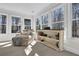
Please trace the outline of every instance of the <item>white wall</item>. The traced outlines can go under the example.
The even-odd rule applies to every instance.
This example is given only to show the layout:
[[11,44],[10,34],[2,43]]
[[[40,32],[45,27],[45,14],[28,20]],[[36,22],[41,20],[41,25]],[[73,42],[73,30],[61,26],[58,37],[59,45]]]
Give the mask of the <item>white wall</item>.
[[11,25],[12,23],[11,16],[14,16],[21,17],[21,30],[25,29],[24,28],[24,18],[28,19],[32,19],[32,17],[30,16],[25,15],[13,12],[5,10],[0,10],[0,14],[7,15],[7,23],[6,27],[7,25],[6,30],[6,34],[1,34],[0,32],[0,41],[2,41],[11,40],[12,38],[13,37],[17,34],[15,33],[11,33]]

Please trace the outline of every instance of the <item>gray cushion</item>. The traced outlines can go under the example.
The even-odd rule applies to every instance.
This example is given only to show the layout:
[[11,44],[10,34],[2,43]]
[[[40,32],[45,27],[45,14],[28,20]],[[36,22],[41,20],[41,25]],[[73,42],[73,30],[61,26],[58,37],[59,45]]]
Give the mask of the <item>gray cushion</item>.
[[21,42],[22,38],[20,37],[14,37],[12,38],[13,44],[14,45],[21,45]]

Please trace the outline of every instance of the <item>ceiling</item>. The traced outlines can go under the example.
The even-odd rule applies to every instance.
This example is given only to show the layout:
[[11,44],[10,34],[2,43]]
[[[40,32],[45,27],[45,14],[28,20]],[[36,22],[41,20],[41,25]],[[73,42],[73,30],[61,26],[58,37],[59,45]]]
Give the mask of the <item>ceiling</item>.
[[9,10],[12,11],[24,14],[28,15],[32,15],[36,14],[51,4],[49,3],[0,3],[0,9],[8,10],[9,12]]

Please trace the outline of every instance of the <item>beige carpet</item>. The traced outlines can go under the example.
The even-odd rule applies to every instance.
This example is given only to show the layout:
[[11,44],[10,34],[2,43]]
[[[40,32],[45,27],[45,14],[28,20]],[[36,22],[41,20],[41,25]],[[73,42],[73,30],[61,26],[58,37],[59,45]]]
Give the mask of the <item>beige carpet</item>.
[[[56,50],[49,48],[46,46],[40,43],[36,43],[35,45],[31,47],[32,49],[32,51],[27,55],[30,56],[77,56],[77,55],[67,51],[59,52],[56,51]],[[9,42],[0,42],[0,56],[27,56],[25,53],[24,48],[25,50],[25,47],[19,46],[14,47],[14,46],[11,45],[11,41],[7,41]]]

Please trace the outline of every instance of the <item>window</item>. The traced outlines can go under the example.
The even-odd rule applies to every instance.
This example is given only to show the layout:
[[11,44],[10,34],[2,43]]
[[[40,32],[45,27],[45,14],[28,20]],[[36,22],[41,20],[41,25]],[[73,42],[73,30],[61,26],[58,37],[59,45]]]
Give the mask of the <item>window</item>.
[[79,37],[79,3],[72,3],[72,37]]
[[52,29],[56,29],[61,30],[59,29],[64,29],[64,7],[62,6],[63,7],[59,7],[53,10],[51,13],[52,25]]
[[29,19],[24,19],[25,30],[26,29],[31,29],[31,20]]
[[73,3],[72,6],[72,16],[73,18],[71,19],[75,19],[79,18],[79,3]]
[[0,15],[0,33],[6,33],[6,15]]
[[18,17],[12,17],[12,27],[11,32],[14,33],[21,31],[21,19]]
[[36,29],[39,30],[40,28],[40,21],[37,17],[36,22]]
[[45,29],[43,28],[48,27],[48,14],[44,14],[46,15],[41,16],[42,22],[42,29]]

